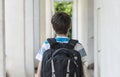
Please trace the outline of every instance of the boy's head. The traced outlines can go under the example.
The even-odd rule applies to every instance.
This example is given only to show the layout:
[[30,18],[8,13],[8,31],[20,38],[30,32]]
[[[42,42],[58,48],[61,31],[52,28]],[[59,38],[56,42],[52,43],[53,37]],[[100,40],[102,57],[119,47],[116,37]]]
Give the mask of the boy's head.
[[71,19],[69,15],[63,12],[57,12],[59,13],[55,13],[52,17],[51,21],[53,28],[57,34],[67,34],[68,30],[69,30],[71,22]]

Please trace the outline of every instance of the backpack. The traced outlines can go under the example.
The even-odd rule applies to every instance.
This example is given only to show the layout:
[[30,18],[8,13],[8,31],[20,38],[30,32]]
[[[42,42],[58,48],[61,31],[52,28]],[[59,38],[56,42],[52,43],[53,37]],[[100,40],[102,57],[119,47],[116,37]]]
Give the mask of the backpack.
[[74,46],[79,42],[76,40],[74,40],[70,39],[68,43],[62,43],[56,42],[55,38],[50,38],[46,40],[48,41],[50,45],[50,49],[48,49],[48,50],[44,52],[43,57],[41,71],[41,77],[83,77],[83,70],[81,58],[80,53],[78,51],[74,50]]

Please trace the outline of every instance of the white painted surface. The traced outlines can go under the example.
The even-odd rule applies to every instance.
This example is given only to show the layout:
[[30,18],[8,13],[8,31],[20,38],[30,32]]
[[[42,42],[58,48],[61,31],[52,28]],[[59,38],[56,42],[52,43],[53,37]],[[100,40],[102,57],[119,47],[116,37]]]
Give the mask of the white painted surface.
[[120,7],[119,9],[120,5],[120,1],[118,0],[107,0],[103,2],[102,1],[103,7],[101,9],[101,21],[100,19],[101,26],[100,24],[101,28],[100,26],[101,39],[100,37],[101,43],[100,45],[101,49],[101,77],[120,77],[119,68],[120,70],[120,60],[117,60],[120,58],[119,53],[120,55],[120,35],[119,37],[120,33]]
[[25,54],[24,52],[25,58],[25,72],[26,70],[25,74],[26,72],[26,77],[34,77],[34,51],[32,50],[34,50],[33,46],[34,48],[33,44],[34,46],[34,35],[33,37],[34,31],[33,33],[34,26],[33,28],[34,24],[33,21],[34,23],[33,18],[33,1],[35,0],[25,0],[25,26],[24,24],[25,28],[24,26],[25,34],[25,42],[24,40],[25,44]]
[[46,20],[45,22],[46,18],[46,11],[45,13],[46,6],[45,1],[47,0],[40,0],[40,47],[41,45],[45,40],[46,38],[46,25],[45,27],[46,24]]
[[88,57],[88,64],[94,63],[94,0],[88,0],[88,55],[87,53]]
[[77,39],[78,37],[78,15],[77,17],[78,13],[78,0],[74,0],[73,3],[73,5],[72,10],[73,8],[72,15],[72,37],[73,39]]
[[4,4],[3,0],[0,0],[0,77],[5,77],[6,76],[5,65],[5,43],[4,45],[5,41],[4,38],[5,40],[5,37],[4,30],[5,32],[4,27],[4,6],[3,8]]
[[47,38],[54,37],[54,33],[51,25],[51,18],[54,11],[53,10],[53,5],[51,4],[53,4],[52,0],[47,1],[49,0],[41,0],[40,3],[40,46],[46,39]]
[[48,38],[52,37],[52,27],[51,22],[52,12],[52,8],[53,4],[52,6],[52,0],[45,0],[45,6],[46,6],[45,10],[46,14],[45,12],[46,17],[45,15],[46,19],[46,21],[45,19],[46,23],[45,27],[46,31],[46,38]]
[[6,42],[6,68],[7,72],[9,75],[9,77],[26,77],[25,70],[25,33],[24,35],[25,31],[25,27],[24,16],[25,11],[23,10],[25,10],[24,7],[24,0],[5,0],[5,23],[6,35],[5,33],[6,37],[5,35],[6,39],[5,38]]
[[99,50],[98,45],[99,40],[98,37],[99,36],[98,33],[99,26],[98,28],[99,24],[99,21],[98,23],[100,16],[99,10],[101,9],[99,9],[100,7],[99,1],[98,0],[94,0],[94,69],[95,67],[94,72],[94,76],[96,77],[100,77],[100,68],[99,57],[98,53],[99,55],[98,50]]
[[[100,67],[99,71],[101,72],[97,74],[100,74],[99,77],[120,77],[119,68],[120,70],[120,59],[119,61],[120,55],[119,57],[120,51],[119,53],[120,49],[120,35],[119,37],[120,33],[120,7],[119,9],[120,5],[120,1],[118,0],[105,0],[103,1],[101,0],[100,5],[101,6],[99,10],[96,15],[98,14],[98,15],[97,19],[98,17],[97,24],[99,25],[94,25],[98,27],[98,31],[96,32],[98,32],[97,43],[96,45],[98,45],[97,48],[99,50],[95,51],[96,52],[98,53],[98,59],[96,60],[99,60]],[[100,51],[99,54],[97,51]],[[96,77],[98,77],[97,75]]]
[[35,69],[38,65],[38,60],[35,59],[35,57],[39,50],[40,46],[40,1],[38,0],[34,0],[34,62],[35,64],[34,65]]
[[83,45],[86,51],[88,51],[88,9],[86,8],[88,8],[87,4],[87,0],[78,0],[78,38],[79,40]]

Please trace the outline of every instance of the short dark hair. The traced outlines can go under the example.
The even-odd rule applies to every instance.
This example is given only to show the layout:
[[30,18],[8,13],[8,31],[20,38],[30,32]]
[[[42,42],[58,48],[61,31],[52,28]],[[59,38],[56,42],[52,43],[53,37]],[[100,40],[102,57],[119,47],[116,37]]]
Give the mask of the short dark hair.
[[67,34],[69,27],[70,29],[71,21],[71,17],[66,13],[62,12],[58,12],[56,13],[52,16],[51,22],[53,27],[53,28],[57,34]]

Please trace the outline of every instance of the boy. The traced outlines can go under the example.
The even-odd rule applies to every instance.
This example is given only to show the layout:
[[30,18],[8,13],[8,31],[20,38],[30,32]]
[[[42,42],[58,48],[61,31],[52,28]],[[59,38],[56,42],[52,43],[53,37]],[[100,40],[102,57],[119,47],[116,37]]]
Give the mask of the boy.
[[[64,43],[68,43],[70,39],[70,38],[67,37],[67,33],[69,30],[71,24],[71,20],[70,16],[63,12],[57,12],[59,13],[55,13],[52,18],[51,21],[53,28],[56,33],[57,36],[55,38],[57,42]],[[41,48],[38,53],[36,57],[36,59],[38,59],[40,61],[38,66],[37,77],[40,77],[41,65],[43,54],[44,52],[50,48],[50,43],[49,45],[48,41],[45,41],[41,47]],[[80,43],[77,43],[74,49],[78,51],[82,57],[82,63],[85,64],[86,62],[86,58],[85,60],[86,54],[86,53],[84,49]]]

